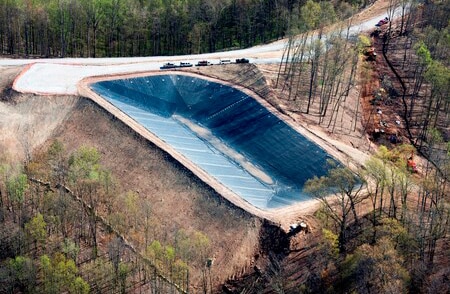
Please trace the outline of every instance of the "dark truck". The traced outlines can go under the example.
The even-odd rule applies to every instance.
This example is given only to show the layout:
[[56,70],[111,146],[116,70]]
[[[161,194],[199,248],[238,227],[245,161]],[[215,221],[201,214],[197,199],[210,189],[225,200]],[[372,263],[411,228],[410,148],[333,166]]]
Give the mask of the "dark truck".
[[206,60],[201,60],[203,61],[197,61],[199,62],[195,65],[198,66],[208,66],[212,64]]
[[180,67],[192,67],[193,65],[191,63],[187,62],[180,62]]
[[236,59],[236,63],[238,64],[243,63],[249,63],[249,59],[243,58],[239,58],[241,59]]

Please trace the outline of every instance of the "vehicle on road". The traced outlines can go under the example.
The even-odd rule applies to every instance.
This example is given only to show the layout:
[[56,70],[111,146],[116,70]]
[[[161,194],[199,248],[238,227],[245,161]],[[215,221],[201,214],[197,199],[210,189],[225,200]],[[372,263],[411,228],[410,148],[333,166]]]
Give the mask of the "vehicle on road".
[[197,66],[208,66],[212,64],[206,60],[201,60],[203,61],[199,61],[196,65]]
[[220,64],[231,64],[231,60],[229,59],[221,59],[220,62]]
[[237,64],[242,63],[249,63],[249,59],[245,58],[238,58],[240,59],[236,59],[236,63],[239,63]]
[[187,62],[180,62],[180,67],[192,67],[193,65],[191,63]]
[[161,69],[171,69],[179,67],[173,63],[167,62],[169,63],[162,64],[164,65],[159,68]]

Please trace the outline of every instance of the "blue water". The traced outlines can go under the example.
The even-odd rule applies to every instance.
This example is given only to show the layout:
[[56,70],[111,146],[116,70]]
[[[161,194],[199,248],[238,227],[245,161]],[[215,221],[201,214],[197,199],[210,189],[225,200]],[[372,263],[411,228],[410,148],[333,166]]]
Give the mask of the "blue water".
[[194,163],[251,204],[262,209],[275,208],[310,199],[307,195],[302,193],[303,184],[310,178],[326,174],[327,170],[326,160],[331,158],[322,148],[307,139],[270,112],[254,99],[242,92],[226,85],[184,75],[158,75],[145,77],[100,82],[90,85],[93,90],[131,117]]

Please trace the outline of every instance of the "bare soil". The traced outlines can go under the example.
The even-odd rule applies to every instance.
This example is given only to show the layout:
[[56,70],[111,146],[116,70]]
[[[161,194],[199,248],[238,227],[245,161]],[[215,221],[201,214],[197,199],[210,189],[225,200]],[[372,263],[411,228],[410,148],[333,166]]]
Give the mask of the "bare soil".
[[32,95],[19,94],[11,90],[12,81],[21,71],[22,67],[8,67],[4,68],[0,67],[0,90],[1,96],[0,101],[0,148],[2,151],[2,155],[12,161],[22,161],[30,157],[34,149],[42,144],[51,136],[53,131],[58,127],[73,109],[75,100],[71,96],[47,97]]

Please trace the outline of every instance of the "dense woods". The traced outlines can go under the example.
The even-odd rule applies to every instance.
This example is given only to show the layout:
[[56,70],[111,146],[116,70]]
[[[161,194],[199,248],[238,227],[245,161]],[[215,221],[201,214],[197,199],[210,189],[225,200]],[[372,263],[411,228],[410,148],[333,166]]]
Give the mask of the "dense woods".
[[[232,0],[217,1],[195,0],[173,0],[167,1],[153,0],[0,0],[0,53],[16,56],[51,57],[108,57],[195,54],[227,49],[247,47],[283,37],[289,28],[298,26],[300,9],[304,2],[299,0],[267,0],[263,1],[247,0],[240,1]],[[352,1],[352,4],[364,5],[365,1]],[[342,6],[339,0],[336,5]]]
[[445,278],[449,273],[449,261],[448,234],[450,227],[449,190],[450,152],[442,164],[446,168],[442,174],[429,164],[420,176],[408,170],[405,161],[414,147],[408,145],[401,145],[389,150],[384,146],[365,163],[364,167],[354,172],[344,167],[333,167],[326,176],[309,180],[306,185],[306,191],[322,202],[322,208],[316,215],[323,225],[323,239],[318,254],[317,270],[311,272],[308,282],[303,286],[304,290],[314,293],[339,289],[345,292],[368,293],[420,293],[425,290],[444,293],[450,290]]
[[204,288],[210,288],[210,273],[204,265],[204,261],[211,257],[209,238],[202,231],[178,229],[173,236],[155,226],[155,217],[150,203],[133,191],[120,192],[121,188],[110,171],[100,164],[100,153],[93,147],[82,146],[69,155],[60,141],[54,141],[48,149],[23,166],[8,163],[8,158],[0,157],[0,220],[3,225],[0,231],[0,293],[86,293],[93,292],[126,293],[137,287],[150,293],[186,293],[192,285],[191,279],[201,279]]

